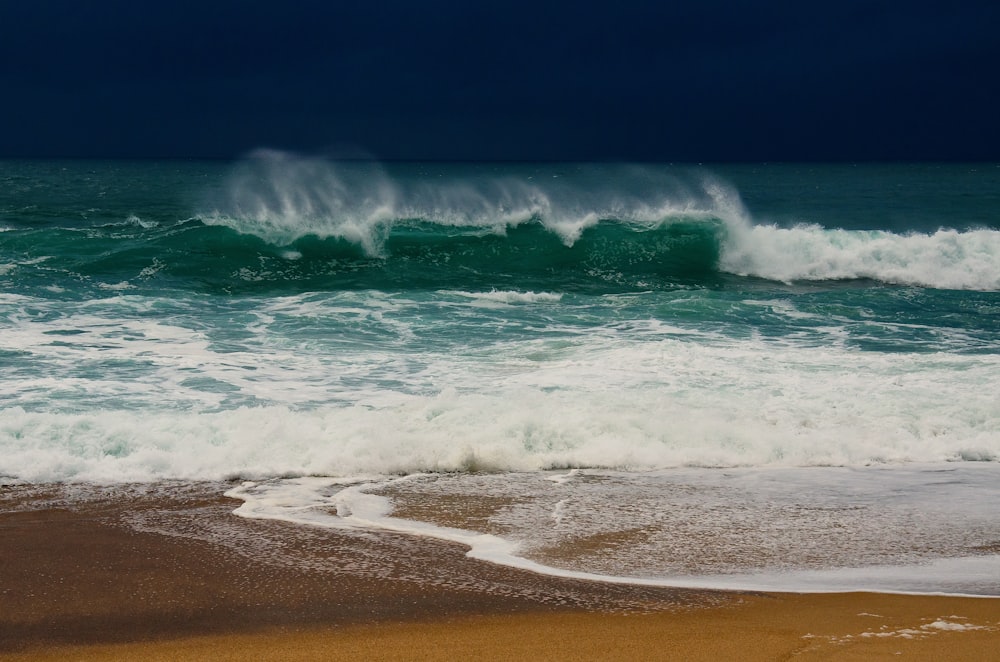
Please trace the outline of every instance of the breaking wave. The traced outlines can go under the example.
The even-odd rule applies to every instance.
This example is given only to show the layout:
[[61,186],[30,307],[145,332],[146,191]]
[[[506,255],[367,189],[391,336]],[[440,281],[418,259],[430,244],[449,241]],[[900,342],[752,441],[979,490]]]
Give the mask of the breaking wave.
[[991,291],[1000,289],[1000,232],[988,229],[964,231],[942,229],[930,234],[829,229],[814,225],[783,227],[755,223],[734,188],[702,172],[683,177],[641,168],[626,168],[612,176],[578,176],[564,185],[557,176],[517,179],[481,173],[448,179],[425,179],[412,183],[395,180],[376,164],[341,165],[270,151],[257,152],[234,171],[222,199],[202,219],[206,224],[224,226],[276,246],[295,247],[292,257],[332,250],[338,243],[361,258],[452,263],[507,272],[577,268],[606,279],[609,273],[634,275],[618,280],[648,285],[644,278],[654,275],[689,278],[721,273],[785,282],[863,279],[901,285]]
[[942,228],[923,233],[847,229],[805,224],[785,226],[764,223],[748,210],[736,188],[705,172],[621,166],[575,166],[562,175],[555,167],[499,170],[483,166],[456,167],[399,177],[372,163],[339,163],[261,150],[237,165],[193,217],[171,220],[128,214],[116,222],[84,223],[68,220],[0,234],[0,254],[18,258],[0,261],[2,273],[25,284],[35,275],[39,281],[94,283],[101,289],[145,286],[217,291],[380,289],[428,288],[458,290],[607,291],[712,286],[742,278],[789,283],[857,280],[927,288],[1000,291],[1000,230]]

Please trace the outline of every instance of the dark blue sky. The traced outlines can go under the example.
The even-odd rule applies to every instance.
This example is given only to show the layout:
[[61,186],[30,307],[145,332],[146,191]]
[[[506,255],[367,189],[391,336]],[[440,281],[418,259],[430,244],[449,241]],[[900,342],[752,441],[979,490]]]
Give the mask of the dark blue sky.
[[234,157],[256,147],[394,159],[598,159],[678,161],[1000,159],[1000,83],[1000,3],[989,1],[916,2],[868,0],[829,2],[776,1],[618,2],[380,2],[213,0],[37,0],[0,2],[0,156],[175,157]]

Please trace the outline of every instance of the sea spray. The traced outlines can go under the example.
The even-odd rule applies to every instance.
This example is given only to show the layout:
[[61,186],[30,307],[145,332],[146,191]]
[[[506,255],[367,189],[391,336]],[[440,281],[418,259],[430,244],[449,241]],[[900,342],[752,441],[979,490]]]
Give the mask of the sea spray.
[[[284,245],[304,236],[334,237],[360,243],[370,255],[380,255],[386,227],[419,220],[440,227],[501,234],[524,223],[536,221],[571,247],[584,231],[603,221],[613,221],[645,229],[676,219],[717,218],[720,206],[726,213],[739,195],[705,173],[670,174],[640,168],[620,166],[611,174],[594,168],[571,181],[554,176],[520,177],[482,172],[474,176],[428,178],[410,182],[393,179],[378,163],[343,164],[268,150],[254,152],[234,170],[219,200],[204,203],[212,209],[202,216],[207,223],[226,225],[244,233],[256,235],[272,243]],[[630,189],[619,187],[622,180],[630,181]]]

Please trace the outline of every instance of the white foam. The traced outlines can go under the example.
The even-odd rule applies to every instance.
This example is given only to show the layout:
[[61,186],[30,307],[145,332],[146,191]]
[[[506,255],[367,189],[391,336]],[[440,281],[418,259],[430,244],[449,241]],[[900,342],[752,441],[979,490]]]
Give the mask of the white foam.
[[158,227],[159,223],[155,221],[142,219],[138,215],[130,214],[126,220],[126,224],[147,229]]
[[953,621],[937,620],[930,623],[920,626],[924,629],[929,629],[949,631],[970,631],[988,629],[992,629],[987,626],[965,623],[958,623]]
[[563,295],[559,293],[537,292],[528,292],[505,290],[491,290],[486,292],[449,291],[444,293],[459,296],[470,299],[507,304],[551,303],[560,301]]
[[164,269],[166,265],[163,261],[157,258],[154,258],[152,264],[144,268],[139,272],[138,277],[142,279],[147,279],[151,278]]
[[900,565],[871,566],[862,568],[840,568],[805,571],[787,571],[775,573],[693,577],[676,580],[669,585],[681,587],[778,592],[813,592],[832,593],[870,591],[887,593],[949,595],[976,597],[1000,597],[1000,589],[994,579],[1000,575],[1000,555],[989,555],[937,560],[912,566]]
[[730,222],[727,227],[728,233],[720,258],[720,268],[727,272],[787,282],[806,280],[869,279],[890,283],[938,288],[992,291],[1000,290],[1000,230],[973,230],[962,232],[944,229],[931,234],[912,234],[902,235],[881,231],[828,230],[814,225],[783,228],[767,225],[751,225],[745,222]]
[[14,272],[19,266],[30,266],[42,263],[51,259],[51,256],[41,256],[39,257],[26,259],[11,263],[0,264],[0,276],[8,275]]
[[570,481],[576,478],[580,475],[580,471],[577,469],[572,469],[564,474],[558,474],[547,476],[546,479],[557,484],[562,484]]
[[[87,303],[60,317],[37,315],[38,300],[8,295],[4,348],[30,358],[30,365],[0,383],[0,467],[5,474],[34,479],[113,479],[117,466],[121,480],[305,474],[342,475],[467,469],[530,470],[558,467],[796,466],[1000,459],[1000,416],[994,395],[1000,390],[1000,357],[992,354],[860,353],[846,345],[738,339],[651,322],[579,329],[532,318],[546,333],[462,347],[435,342],[435,329],[412,329],[423,305],[434,306],[433,319],[456,325],[478,298],[422,303],[378,293],[347,293],[335,296],[304,295],[252,302],[252,307],[214,310],[223,319],[245,319],[251,334],[235,344],[210,335],[205,311],[151,312],[151,300],[126,296]],[[297,328],[351,329],[353,341],[345,344],[338,335],[295,334]],[[533,295],[491,295],[518,302],[518,313],[531,314]],[[101,451],[104,437],[122,440],[111,453]],[[440,315],[440,305],[453,306],[455,315]],[[479,312],[470,322],[483,328]]]
[[116,283],[97,283],[98,287],[105,290],[114,291],[121,291],[135,288],[132,284],[127,281],[121,281]]

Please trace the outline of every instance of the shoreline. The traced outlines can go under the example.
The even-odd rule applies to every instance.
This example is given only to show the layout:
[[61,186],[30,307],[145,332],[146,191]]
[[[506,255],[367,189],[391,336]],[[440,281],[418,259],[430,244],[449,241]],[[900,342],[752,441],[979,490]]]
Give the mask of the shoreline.
[[844,660],[902,653],[913,659],[951,658],[986,659],[1000,647],[1000,604],[996,598],[870,593],[758,593],[651,587],[552,577],[466,558],[464,549],[452,543],[388,533],[337,531],[232,516],[237,501],[222,496],[223,484],[185,484],[145,486],[3,486],[0,495],[0,656],[4,659],[113,659],[117,657],[233,659],[254,655],[277,659],[308,659],[377,651],[382,659],[446,659],[457,645],[483,659],[538,657],[589,659],[675,655],[691,659],[712,659],[738,653],[745,659],[769,659],[794,654]]
[[[629,507],[610,507],[578,484],[555,496],[537,483],[577,483],[575,470],[563,475],[505,474],[469,477],[414,475],[359,484],[334,482],[321,478],[244,484],[225,493],[244,502],[233,512],[243,517],[278,520],[302,525],[403,534],[461,544],[470,558],[553,577],[637,586],[714,591],[785,593],[842,593],[861,592],[962,597],[1000,597],[1000,553],[992,526],[958,528],[941,515],[913,525],[912,514],[940,505],[940,490],[916,504],[874,517],[870,504],[893,490],[871,491],[872,475],[853,487],[868,494],[857,507],[811,502],[794,493],[804,477],[757,469],[747,475],[772,479],[777,475],[792,485],[783,496],[751,508],[740,501],[747,495],[733,478],[729,485],[670,472],[671,480],[637,488],[636,474],[601,472],[580,474],[579,482],[625,479],[622,492],[645,500],[647,510],[659,507],[648,498],[651,485],[671,505],[651,519],[635,518]],[[917,489],[936,477],[939,467],[923,468],[896,482],[895,489]],[[497,486],[497,481],[519,480],[515,487]],[[690,490],[687,500],[675,498],[678,490]],[[808,482],[816,487],[815,468]],[[803,519],[817,514],[816,523]],[[821,473],[820,484],[831,479]],[[993,470],[987,479],[1000,478]]]

